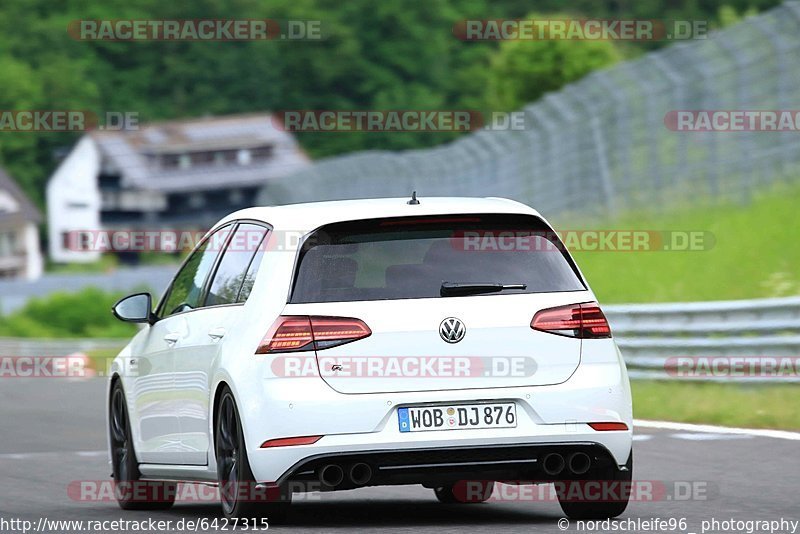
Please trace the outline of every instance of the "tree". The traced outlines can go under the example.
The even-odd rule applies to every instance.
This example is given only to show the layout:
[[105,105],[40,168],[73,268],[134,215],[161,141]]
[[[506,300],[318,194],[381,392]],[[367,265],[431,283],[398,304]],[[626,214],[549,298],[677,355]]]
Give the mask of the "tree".
[[[513,40],[503,41],[491,58],[486,100],[493,110],[502,111],[512,111],[538,99],[548,92],[557,90],[595,70],[607,67],[622,59],[622,54],[613,41],[607,40],[579,40],[548,39],[544,40]],[[538,16],[532,14],[525,18],[532,20],[570,19],[570,16],[560,15]]]

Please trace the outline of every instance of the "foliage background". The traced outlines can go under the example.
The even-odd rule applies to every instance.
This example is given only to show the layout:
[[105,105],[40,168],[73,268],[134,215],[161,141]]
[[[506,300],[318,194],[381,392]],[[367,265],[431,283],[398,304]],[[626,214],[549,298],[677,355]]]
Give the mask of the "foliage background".
[[[0,5],[0,110],[57,109],[139,112],[140,122],[172,118],[284,109],[447,109],[508,110],[621,58],[634,56],[663,43],[618,44],[607,42],[485,42],[465,43],[452,36],[453,25],[460,20],[536,16],[531,13],[602,18],[708,19],[711,26],[727,23],[748,10],[763,10],[778,4],[778,0],[661,0],[536,0],[411,0],[400,2],[355,0],[195,0],[189,3],[151,0],[66,0],[5,0]],[[189,18],[255,18],[320,20],[327,39],[320,41],[212,42],[86,42],[73,40],[66,32],[69,22],[80,19],[185,19]],[[55,164],[54,151],[72,145],[78,134],[27,132],[0,132],[0,162],[40,206],[46,181]],[[453,133],[402,133],[380,135],[351,132],[300,135],[300,142],[313,158],[365,149],[407,149],[434,145],[452,139]]]

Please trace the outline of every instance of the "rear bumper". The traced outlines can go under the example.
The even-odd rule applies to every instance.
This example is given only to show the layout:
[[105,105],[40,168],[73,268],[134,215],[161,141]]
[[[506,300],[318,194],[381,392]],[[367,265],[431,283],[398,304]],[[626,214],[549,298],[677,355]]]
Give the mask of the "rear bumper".
[[355,484],[347,475],[335,489],[350,489],[364,485],[382,485],[421,484],[432,487],[455,483],[462,480],[502,480],[535,481],[562,480],[578,477],[566,467],[558,474],[548,474],[543,468],[544,458],[553,453],[561,455],[566,459],[577,453],[584,453],[592,459],[591,472],[603,472],[610,467],[619,468],[611,453],[604,447],[595,443],[566,442],[541,444],[497,445],[469,447],[447,447],[406,450],[364,451],[356,453],[333,453],[316,455],[302,460],[278,479],[277,484],[289,484],[291,488],[332,489],[319,484],[319,473],[324,467],[332,464],[341,467],[346,475],[355,464],[367,464],[372,474],[368,482]]
[[[625,465],[631,450],[632,431],[597,432],[585,424],[536,425],[535,433],[519,429],[469,430],[425,432],[397,436],[391,440],[382,440],[381,433],[325,436],[314,445],[282,447],[252,450],[248,455],[255,478],[260,482],[284,482],[290,480],[309,480],[308,473],[328,463],[336,463],[345,467],[356,462],[368,462],[376,475],[383,472],[388,483],[425,483],[428,474],[435,478],[442,474],[453,473],[457,476],[488,477],[491,471],[498,478],[542,477],[540,467],[543,456],[553,451],[566,455],[579,449],[618,466]],[[391,466],[411,466],[433,464],[430,469],[391,470]],[[452,470],[439,470],[442,464],[455,464]],[[506,465],[498,464],[507,460],[520,460]]]
[[[442,451],[445,456],[467,450],[502,448],[500,456],[528,448],[529,460],[537,459],[546,448],[570,450],[575,447],[590,447],[620,467],[628,461],[632,442],[632,409],[627,375],[620,359],[616,361],[584,361],[572,377],[565,383],[549,386],[357,395],[338,394],[318,379],[264,380],[263,401],[240,402],[251,468],[257,481],[270,483],[302,478],[300,474],[316,468],[315,461],[343,456],[345,462],[379,459],[390,453],[407,454],[410,459],[420,452]],[[518,423],[515,429],[481,429],[404,433],[398,430],[397,407],[426,403],[465,403],[483,401],[513,401],[517,406]],[[260,448],[261,443],[270,438],[321,435],[321,439],[312,445]],[[626,422],[628,431],[594,431],[587,422]],[[478,456],[471,472],[475,477],[486,472]],[[385,482],[390,483],[423,483],[425,478],[409,469],[411,482]],[[537,462],[521,462],[510,467],[522,477],[527,472],[519,466]],[[380,473],[381,461],[376,461],[373,471]],[[404,479],[398,473],[392,480]]]

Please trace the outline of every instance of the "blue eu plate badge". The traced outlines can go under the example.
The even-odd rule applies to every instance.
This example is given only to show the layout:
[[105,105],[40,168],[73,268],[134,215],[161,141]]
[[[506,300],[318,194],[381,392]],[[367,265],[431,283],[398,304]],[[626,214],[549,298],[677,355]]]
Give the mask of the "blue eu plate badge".
[[399,408],[398,411],[399,424],[399,428],[400,432],[410,432],[408,408]]

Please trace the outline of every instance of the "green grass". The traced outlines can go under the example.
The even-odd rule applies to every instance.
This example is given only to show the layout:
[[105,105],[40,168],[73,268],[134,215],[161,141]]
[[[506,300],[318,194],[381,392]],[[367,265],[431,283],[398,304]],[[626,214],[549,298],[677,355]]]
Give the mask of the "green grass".
[[732,384],[662,381],[632,381],[632,387],[635,417],[639,419],[664,420],[680,422],[709,424],[738,427],[800,430],[800,388],[795,384]]
[[144,252],[139,255],[139,264],[144,266],[147,265],[162,265],[175,266],[176,270],[181,263],[182,259],[187,255],[188,251],[185,253],[172,253],[151,251],[153,252]]
[[111,310],[114,303],[125,294],[106,291],[92,287],[88,287],[76,292],[56,292],[44,297],[31,299],[22,308],[2,317],[0,321],[0,336],[40,338],[130,338],[137,330],[135,325],[121,322],[112,315]]
[[[665,230],[711,232],[716,240],[709,250],[689,251],[604,252],[576,251],[574,256],[601,302],[610,303],[721,300],[800,295],[800,242],[796,233],[800,227],[800,186],[783,186],[763,193],[747,205],[729,204],[682,208],[662,214],[631,214],[613,222],[594,226],[599,229],[618,230],[635,229],[661,231]],[[573,231],[577,227],[560,221],[556,228]]]
[[96,261],[88,263],[53,263],[48,261],[46,268],[46,272],[54,274],[71,274],[94,273],[104,273],[113,271],[119,267],[119,261],[116,256],[109,254],[104,254]]
[[122,267],[128,267],[158,265],[173,266],[177,269],[184,255],[162,252],[143,252],[139,254],[138,264],[134,265],[123,265],[115,254],[109,253],[102,254],[98,260],[90,263],[58,263],[48,262],[46,266],[46,272],[54,274],[74,274],[97,273],[105,273],[112,272]]

